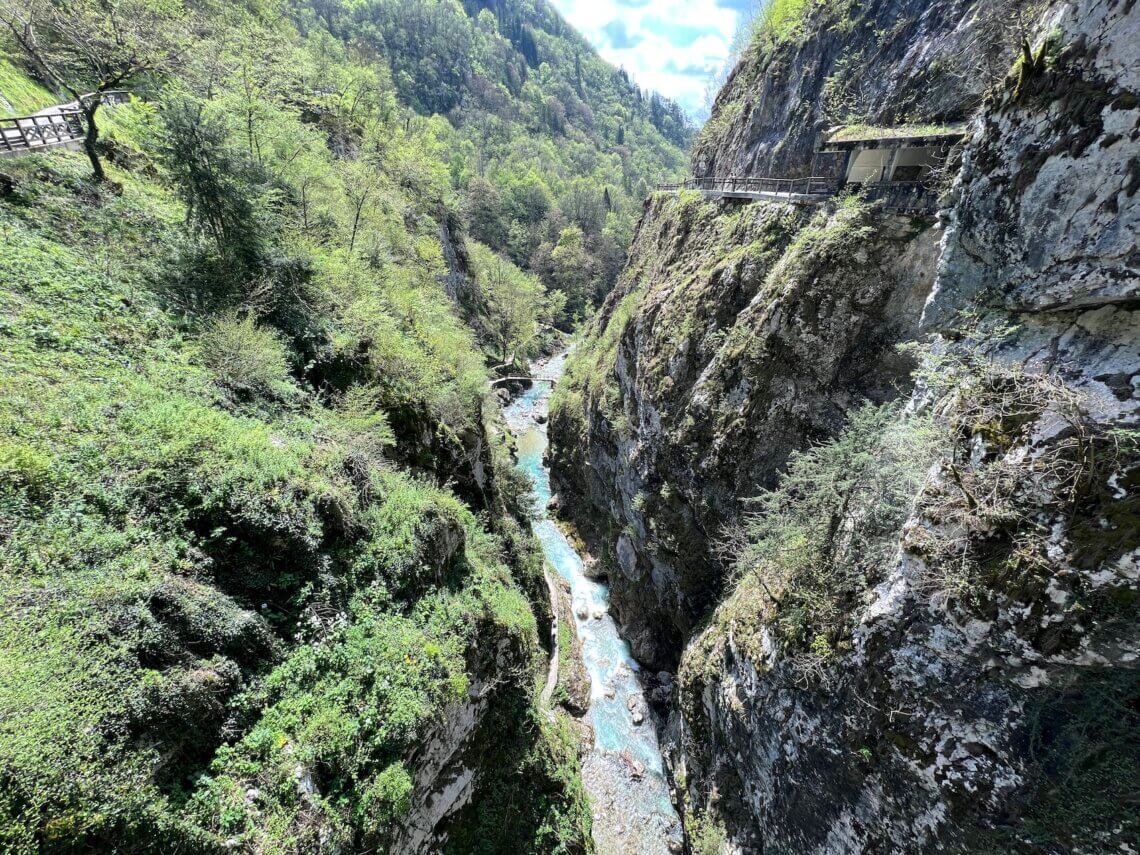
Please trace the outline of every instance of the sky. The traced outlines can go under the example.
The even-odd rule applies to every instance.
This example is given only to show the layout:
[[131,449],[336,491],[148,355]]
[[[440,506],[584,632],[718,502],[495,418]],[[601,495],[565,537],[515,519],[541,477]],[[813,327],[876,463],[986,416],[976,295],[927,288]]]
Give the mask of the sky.
[[552,0],[553,4],[610,63],[626,69],[638,84],[675,100],[694,118],[704,118],[707,84],[728,59],[734,34],[742,17],[754,6],[756,0]]

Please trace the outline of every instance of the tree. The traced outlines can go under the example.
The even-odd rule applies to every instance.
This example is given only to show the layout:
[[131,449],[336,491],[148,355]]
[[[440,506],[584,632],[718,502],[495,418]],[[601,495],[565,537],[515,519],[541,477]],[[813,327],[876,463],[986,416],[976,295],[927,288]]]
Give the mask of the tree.
[[489,338],[494,346],[493,356],[503,364],[511,364],[519,357],[529,355],[529,347],[548,318],[549,311],[542,284],[534,275],[523,272],[508,260],[479,243],[469,245],[485,316],[483,320]]
[[96,179],[102,181],[106,176],[96,148],[100,133],[95,117],[106,92],[129,84],[143,75],[166,70],[180,51],[184,14],[180,0],[0,0],[0,25],[6,29],[19,53],[52,85],[69,94],[84,117],[85,131],[84,147]]
[[584,234],[578,226],[571,226],[562,230],[557,243],[551,252],[552,272],[555,287],[566,295],[565,311],[570,318],[584,315],[587,307],[591,301],[592,283],[595,277],[594,263],[584,245]]
[[233,272],[251,273],[261,267],[265,253],[262,210],[265,206],[259,203],[265,181],[263,170],[244,153],[229,146],[224,119],[209,113],[203,103],[187,99],[173,99],[165,104],[161,115],[166,131],[166,142],[162,154],[179,193],[187,207],[187,220],[197,232],[212,240],[220,257]]
[[575,224],[586,234],[595,234],[600,231],[605,219],[606,205],[593,179],[578,177],[571,182],[562,200],[562,208],[568,220]]
[[348,179],[344,186],[344,194],[350,222],[350,232],[348,250],[352,254],[369,203],[380,190],[380,177],[376,167],[366,161],[355,161],[346,165],[345,170]]

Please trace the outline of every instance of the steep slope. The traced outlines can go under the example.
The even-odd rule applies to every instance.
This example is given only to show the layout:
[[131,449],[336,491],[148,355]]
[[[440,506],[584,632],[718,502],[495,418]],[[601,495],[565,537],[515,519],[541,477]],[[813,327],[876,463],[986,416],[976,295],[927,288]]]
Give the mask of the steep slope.
[[[441,117],[418,117],[397,100],[385,58],[295,24],[278,6],[187,5],[189,48],[158,78],[142,81],[135,102],[104,113],[102,151],[111,181],[94,183],[83,157],[62,151],[6,161],[0,210],[0,588],[0,840],[5,851],[441,851],[588,851],[591,831],[574,735],[563,717],[540,707],[534,681],[546,671],[549,605],[537,546],[526,529],[525,485],[513,470],[485,364],[508,347],[489,331],[509,328],[521,361],[550,317],[543,285],[489,248],[460,240],[465,218],[461,132]],[[466,316],[448,289],[458,271],[481,300]]]
[[472,235],[540,276],[548,287],[567,295],[559,321],[566,327],[596,304],[612,286],[631,239],[640,204],[651,187],[680,173],[692,131],[677,105],[632,85],[625,74],[604,62],[546,0],[468,0],[464,4],[422,0],[371,0],[352,4],[328,3],[300,4],[299,20],[306,33],[328,32],[366,57],[374,51],[392,68],[392,83],[400,99],[422,115],[446,116],[445,157]]
[[[563,504],[595,539],[636,652],[654,664],[681,661],[667,729],[674,775],[695,844],[716,851],[866,851],[931,848],[959,851],[1115,851],[1140,835],[1130,800],[1137,783],[1137,562],[1138,282],[1135,167],[1140,150],[1137,98],[1137,10],[1131,3],[1104,1],[1036,9],[1029,45],[981,104],[944,203],[945,235],[845,201],[814,216],[762,202],[742,210],[688,198],[655,200],[646,210],[629,270],[584,342],[551,425]],[[713,120],[694,156],[697,171],[800,169],[827,112],[825,55],[865,56],[850,74],[884,81],[860,121],[962,119],[978,102],[928,79],[920,89],[898,55],[922,55],[925,76],[957,64],[976,16],[954,3],[931,2],[879,13],[878,32],[910,34],[873,50],[860,27],[819,29],[838,4],[807,4],[794,27],[763,32],[720,98],[721,109],[747,92],[764,93]],[[915,338],[920,324],[936,341],[916,350],[918,387],[911,397],[893,343]],[[797,86],[812,95],[789,114]]]

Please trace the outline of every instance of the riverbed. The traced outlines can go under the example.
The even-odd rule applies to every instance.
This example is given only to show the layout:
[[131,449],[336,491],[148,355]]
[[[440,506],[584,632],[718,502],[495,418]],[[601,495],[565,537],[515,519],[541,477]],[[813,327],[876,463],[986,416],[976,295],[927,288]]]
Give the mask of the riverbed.
[[535,516],[532,528],[541,543],[547,564],[570,585],[574,617],[591,686],[588,719],[594,734],[594,745],[583,765],[583,779],[591,800],[594,818],[594,839],[597,850],[608,855],[649,855],[681,851],[681,826],[670,799],[655,727],[647,706],[638,666],[609,612],[608,586],[585,575],[583,560],[545,510],[551,496],[550,474],[543,461],[548,442],[545,424],[552,386],[562,374],[565,353],[533,365],[533,374],[541,379],[505,409],[505,420],[517,439],[518,467],[529,476],[534,486]]

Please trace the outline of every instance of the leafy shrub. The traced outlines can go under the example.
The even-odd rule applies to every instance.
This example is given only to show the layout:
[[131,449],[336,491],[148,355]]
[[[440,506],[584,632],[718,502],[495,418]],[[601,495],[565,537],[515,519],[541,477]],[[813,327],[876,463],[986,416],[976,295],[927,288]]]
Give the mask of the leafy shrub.
[[387,767],[376,777],[360,799],[359,811],[361,826],[370,829],[389,827],[392,822],[405,814],[410,807],[413,780],[404,764],[397,762]]
[[693,827],[691,833],[693,855],[723,855],[727,848],[728,843],[725,829],[711,816],[707,815],[693,821]]
[[883,573],[896,549],[900,528],[944,438],[930,415],[903,414],[898,404],[865,405],[853,412],[847,426],[836,439],[792,455],[778,487],[756,499],[736,548],[738,575],[752,578],[773,612],[783,645],[794,650],[807,647],[813,658],[826,658],[843,636],[855,597]]
[[275,331],[259,326],[251,315],[240,316],[235,313],[229,313],[218,318],[207,327],[200,340],[200,359],[213,373],[220,386],[240,400],[257,397],[286,400],[298,393],[289,376],[289,352],[281,338]]

